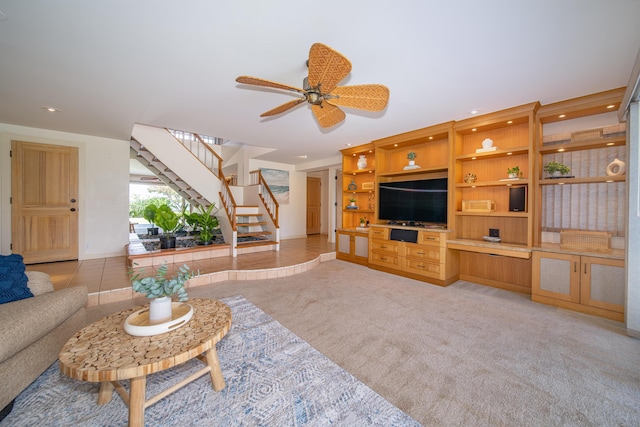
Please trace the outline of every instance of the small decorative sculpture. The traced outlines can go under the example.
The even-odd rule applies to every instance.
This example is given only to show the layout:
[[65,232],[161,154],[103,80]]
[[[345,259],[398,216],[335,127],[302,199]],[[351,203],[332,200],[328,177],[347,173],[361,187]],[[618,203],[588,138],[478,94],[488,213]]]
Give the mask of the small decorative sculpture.
[[609,164],[606,169],[606,172],[608,176],[613,176],[624,175],[626,171],[626,166],[625,162],[620,160],[616,158],[615,160],[610,163]]

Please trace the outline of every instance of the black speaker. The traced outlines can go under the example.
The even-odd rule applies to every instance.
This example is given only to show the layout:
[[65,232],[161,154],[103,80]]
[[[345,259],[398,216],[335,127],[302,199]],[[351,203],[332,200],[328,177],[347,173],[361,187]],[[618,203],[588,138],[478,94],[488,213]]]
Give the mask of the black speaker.
[[509,190],[509,211],[516,212],[526,212],[527,208],[526,187],[520,186],[522,187],[511,187]]
[[417,243],[418,234],[417,230],[393,229],[391,229],[390,236],[390,240],[409,242],[413,243]]

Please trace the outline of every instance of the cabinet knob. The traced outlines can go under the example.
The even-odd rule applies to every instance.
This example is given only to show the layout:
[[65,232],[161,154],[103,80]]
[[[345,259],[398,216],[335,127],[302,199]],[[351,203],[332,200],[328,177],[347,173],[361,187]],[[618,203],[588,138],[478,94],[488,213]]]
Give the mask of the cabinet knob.
[[76,208],[70,208],[71,213],[72,212],[75,212],[76,210]]

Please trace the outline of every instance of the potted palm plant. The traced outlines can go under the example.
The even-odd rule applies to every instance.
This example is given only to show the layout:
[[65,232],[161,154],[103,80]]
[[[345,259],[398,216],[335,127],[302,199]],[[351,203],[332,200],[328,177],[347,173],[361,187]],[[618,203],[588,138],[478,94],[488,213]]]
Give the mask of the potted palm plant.
[[187,280],[199,274],[194,272],[185,264],[179,268],[177,274],[169,278],[167,277],[168,267],[166,263],[159,267],[155,276],[143,277],[144,270],[140,270],[136,273],[132,268],[129,272],[132,287],[135,292],[144,293],[146,297],[150,299],[149,320],[151,324],[161,323],[171,319],[172,315],[172,302],[171,298],[174,294],[178,294],[178,299],[181,303],[189,299],[184,286]]
[[215,207],[215,202],[208,206],[210,207],[204,208],[201,204],[198,208],[200,212],[196,214],[196,221],[200,229],[199,243],[203,245],[208,245],[212,243],[213,233],[214,229],[218,227],[219,224],[217,218],[211,214],[211,213]]

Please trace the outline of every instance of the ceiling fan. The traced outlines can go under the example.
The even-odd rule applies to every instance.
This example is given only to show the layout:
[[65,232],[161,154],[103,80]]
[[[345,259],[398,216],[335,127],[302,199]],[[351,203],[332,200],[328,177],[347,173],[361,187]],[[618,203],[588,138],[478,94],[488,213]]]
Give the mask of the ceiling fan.
[[260,115],[261,117],[273,116],[284,112],[306,101],[311,104],[311,108],[321,127],[332,127],[345,119],[345,113],[338,107],[344,107],[370,111],[380,111],[386,107],[389,95],[389,91],[386,86],[377,84],[370,84],[347,86],[337,86],[350,72],[352,67],[350,61],[340,53],[321,43],[316,43],[311,46],[307,63],[308,67],[308,77],[303,80],[303,89],[254,77],[244,76],[237,77],[236,82],[246,84],[287,90],[301,94],[303,97],[283,104]]

